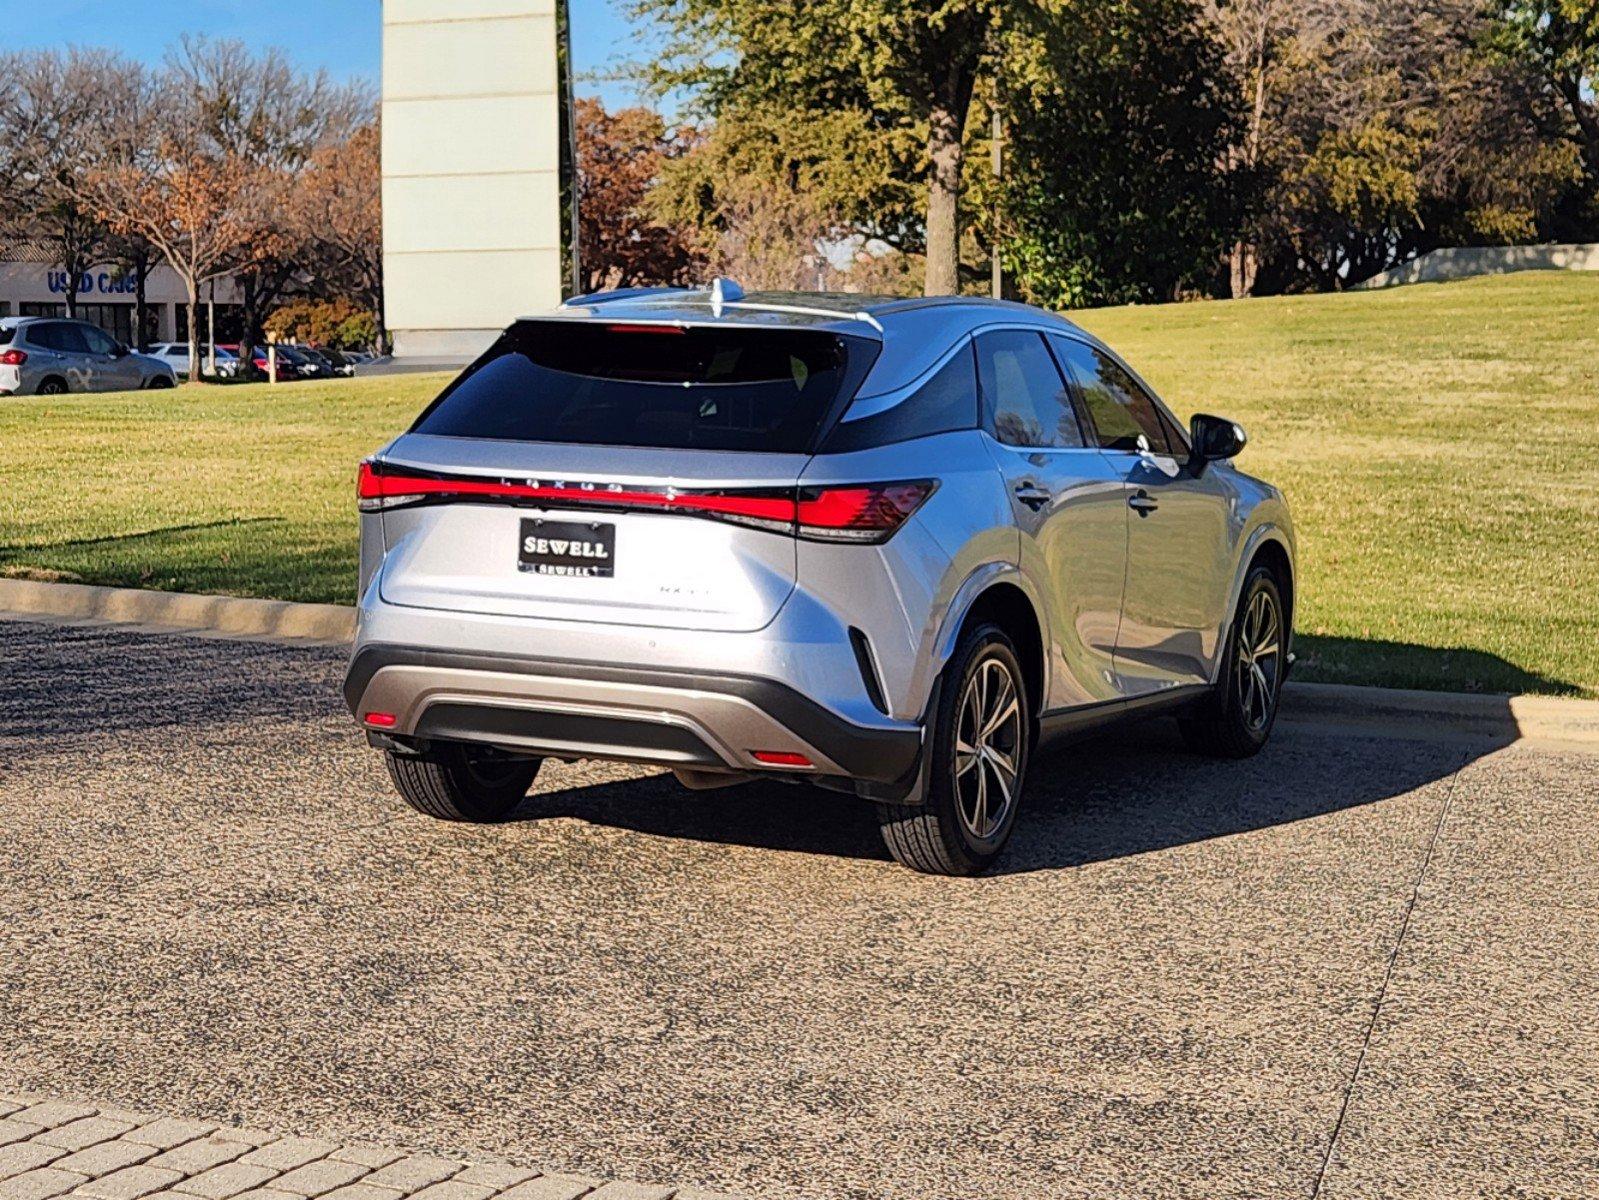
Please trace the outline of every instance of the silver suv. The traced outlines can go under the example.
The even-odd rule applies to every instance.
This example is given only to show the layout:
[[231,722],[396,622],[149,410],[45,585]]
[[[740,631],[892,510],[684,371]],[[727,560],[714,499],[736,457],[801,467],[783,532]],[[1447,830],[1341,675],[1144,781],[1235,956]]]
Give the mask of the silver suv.
[[653,290],[579,297],[553,315],[518,321],[398,438],[360,466],[362,539],[359,629],[344,693],[407,802],[436,817],[487,822],[508,816],[528,791],[543,759],[610,759],[666,766],[693,789],[773,776],[848,791],[876,805],[886,845],[901,863],[928,872],[968,875],[991,864],[1011,834],[1033,753],[1041,742],[1134,716],[1174,714],[1195,750],[1234,758],[1255,753],[1268,739],[1290,657],[1295,541],[1282,493],[1228,465],[1245,436],[1231,421],[1200,414],[1185,431],[1134,372],[1105,345],[1064,319],[1023,305],[979,300],[742,293],[722,280],[707,291]]
[[99,328],[87,322],[62,318],[22,318],[0,318],[0,394],[63,394],[69,392],[101,392],[173,387],[176,381],[172,368],[158,358],[135,353]]

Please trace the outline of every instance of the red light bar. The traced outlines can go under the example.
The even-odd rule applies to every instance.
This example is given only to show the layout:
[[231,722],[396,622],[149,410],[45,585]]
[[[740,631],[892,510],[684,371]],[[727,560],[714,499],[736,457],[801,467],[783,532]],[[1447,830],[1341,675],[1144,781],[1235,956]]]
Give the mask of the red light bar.
[[601,485],[580,486],[514,482],[480,477],[432,476],[363,461],[359,472],[358,493],[361,510],[371,512],[458,499],[533,503],[540,506],[655,511],[714,518],[814,540],[866,542],[885,542],[938,487],[934,480],[797,489],[768,488],[692,491]]
[[771,751],[752,751],[751,756],[757,761],[767,765],[800,768],[812,768],[813,764],[805,755],[793,752]]
[[605,325],[606,332],[619,333],[633,333],[681,335],[686,332],[683,327],[674,325],[648,324],[633,324],[620,323]]
[[387,728],[395,726],[397,719],[396,714],[379,712],[369,712],[362,718],[367,725],[376,727]]

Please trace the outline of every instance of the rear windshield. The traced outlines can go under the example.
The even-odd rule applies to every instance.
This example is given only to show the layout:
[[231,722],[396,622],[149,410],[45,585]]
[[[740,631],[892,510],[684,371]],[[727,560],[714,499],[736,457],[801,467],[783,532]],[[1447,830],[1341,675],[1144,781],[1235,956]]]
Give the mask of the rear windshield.
[[741,327],[688,328],[549,321],[518,323],[426,409],[412,431],[443,436],[641,447],[780,452],[808,452],[839,402],[859,384],[879,348],[873,342],[824,332]]
[[13,329],[5,327],[0,327],[0,346],[6,345],[10,344],[13,339]]

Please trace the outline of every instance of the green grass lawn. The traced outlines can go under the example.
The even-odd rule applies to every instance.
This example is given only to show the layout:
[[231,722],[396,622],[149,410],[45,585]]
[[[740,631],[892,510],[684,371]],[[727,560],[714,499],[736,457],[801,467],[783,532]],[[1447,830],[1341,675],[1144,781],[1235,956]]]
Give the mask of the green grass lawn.
[[[1369,293],[1103,310],[1077,314],[1083,324],[1125,352],[1182,416],[1201,409],[1240,419],[1252,434],[1240,466],[1283,485],[1296,512],[1301,546],[1300,665],[1305,678],[1447,689],[1599,693],[1599,275],[1531,274]],[[403,376],[362,381],[221,387],[106,396],[0,399],[4,500],[0,515],[0,573],[142,587],[351,602],[355,567],[354,463],[405,425],[442,383],[438,376]]]

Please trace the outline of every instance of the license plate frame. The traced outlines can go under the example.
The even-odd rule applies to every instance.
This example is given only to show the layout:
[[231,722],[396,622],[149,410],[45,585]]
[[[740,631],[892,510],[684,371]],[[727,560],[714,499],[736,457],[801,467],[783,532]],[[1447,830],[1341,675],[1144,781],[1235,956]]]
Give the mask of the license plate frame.
[[611,522],[558,521],[539,518],[523,518],[520,522],[517,562],[519,572],[547,577],[586,578],[613,578],[615,571],[615,524]]

